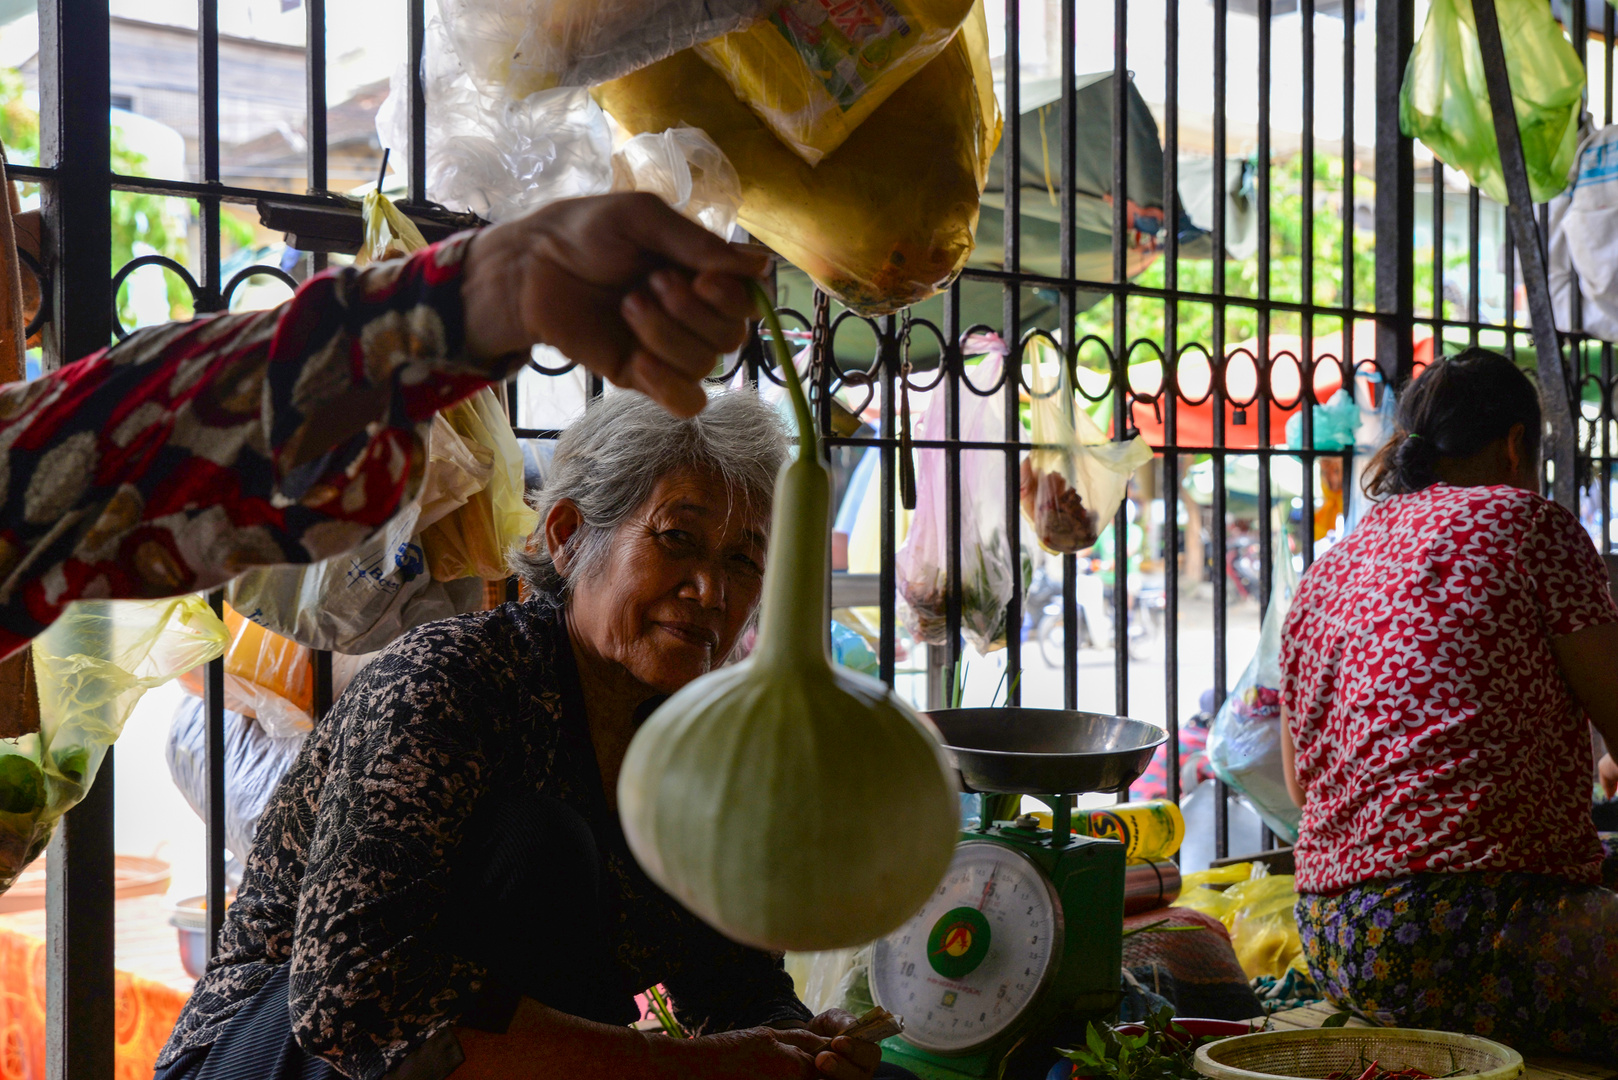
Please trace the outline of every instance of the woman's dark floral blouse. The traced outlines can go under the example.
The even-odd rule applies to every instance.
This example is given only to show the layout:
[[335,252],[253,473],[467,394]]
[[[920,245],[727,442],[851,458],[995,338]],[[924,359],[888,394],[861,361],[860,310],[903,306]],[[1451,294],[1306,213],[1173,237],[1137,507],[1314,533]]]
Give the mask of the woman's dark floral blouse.
[[451,857],[460,844],[474,842],[467,820],[480,800],[507,791],[529,790],[564,802],[612,842],[603,846],[612,943],[627,993],[663,983],[687,1026],[713,1031],[808,1017],[778,957],[730,943],[649,882],[634,862],[605,798],[589,734],[578,676],[561,612],[548,597],[426,625],[404,636],[364,670],[309,739],[262,820],[237,898],[228,913],[219,956],[195,989],[158,1063],[208,1045],[279,964],[292,963],[292,1024],[298,1043],[352,1077],[372,1080],[396,1068],[431,1039],[439,1047],[449,1028],[478,1005],[486,971],[434,944],[435,919],[447,896]]

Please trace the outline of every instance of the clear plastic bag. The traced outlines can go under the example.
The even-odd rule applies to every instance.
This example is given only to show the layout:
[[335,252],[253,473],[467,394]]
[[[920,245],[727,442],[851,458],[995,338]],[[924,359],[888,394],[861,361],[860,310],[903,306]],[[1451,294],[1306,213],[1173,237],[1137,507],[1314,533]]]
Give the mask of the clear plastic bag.
[[[1503,206],[1508,202],[1480,47],[1470,0],[1433,0],[1420,37],[1410,55],[1400,93],[1400,118],[1403,134],[1419,139],[1446,164],[1462,171],[1490,198]],[[1496,9],[1533,203],[1547,202],[1566,188],[1577,145],[1586,79],[1580,60],[1545,0],[1497,0]]]
[[868,978],[872,946],[866,946],[813,953],[786,953],[786,967],[793,976],[800,1000],[816,1015],[836,1007],[860,1016],[871,1007]]
[[527,540],[537,526],[537,513],[525,503],[524,458],[496,391],[488,387],[439,414],[459,438],[478,452],[477,459],[489,461],[488,481],[461,504],[420,531],[420,541],[432,576],[440,582],[469,577],[495,581],[507,577],[506,553],[514,546]]
[[625,74],[702,42],[749,26],[771,6],[771,0],[443,0],[439,8],[459,56],[484,94],[518,99],[559,87],[587,87]]
[[427,242],[413,221],[395,207],[392,201],[380,192],[373,190],[365,195],[362,205],[362,217],[364,228],[362,247],[355,261],[358,266],[408,255],[427,246]]
[[[427,103],[427,192],[431,199],[453,209],[468,210],[494,223],[509,220],[552,201],[609,192],[612,182],[612,135],[606,118],[587,90],[573,86],[519,96],[480,91],[473,81],[471,70],[458,57],[443,22],[435,18],[429,23],[421,74]],[[403,64],[392,76],[390,94],[377,113],[376,124],[381,144],[392,151],[396,161],[408,160],[410,73]]]
[[663,132],[638,135],[626,141],[613,155],[614,190],[651,192],[660,196],[673,208],[726,240],[732,236],[741,202],[741,184],[735,170],[718,146],[702,130],[680,125]]
[[973,249],[979,201],[1001,126],[989,62],[986,21],[979,2],[950,43],[872,112],[837,149],[813,167],[779,139],[695,50],[688,50],[596,88],[597,97],[612,116],[632,134],[660,132],[682,125],[698,126],[710,136],[736,169],[744,196],[738,220],[750,233],[799,267],[837,299],[864,315],[885,315],[936,294],[957,275]]
[[282,566],[250,570],[227,586],[227,602],[255,623],[307,647],[357,655],[383,649],[397,636],[418,625],[483,608],[484,583],[475,577],[440,583],[428,573],[425,555],[414,536],[418,510],[412,505],[369,542],[341,556],[304,566]]
[[1048,552],[1073,554],[1093,546],[1115,515],[1127,491],[1131,474],[1152,460],[1152,447],[1140,436],[1120,443],[1109,439],[1082,409],[1077,408],[1069,371],[1060,354],[1042,340],[1035,339],[1029,382],[1032,401],[1030,424],[1034,449],[1021,464],[1019,493],[1023,511],[1033,525],[1035,536]]
[[41,852],[60,816],[85,797],[108,748],[117,738],[136,703],[146,691],[220,655],[229,641],[226,629],[200,597],[189,595],[158,601],[76,601],[31,644],[41,708],[41,731],[15,740],[0,740],[0,893],[9,888],[25,865]]
[[1281,755],[1280,655],[1282,630],[1298,581],[1290,555],[1283,551],[1275,559],[1270,603],[1261,628],[1260,640],[1254,655],[1211,724],[1207,745],[1208,760],[1216,775],[1235,790],[1273,831],[1288,843],[1296,841],[1301,812],[1287,790]]
[[747,103],[777,137],[812,166],[834,150],[901,85],[946,47],[973,5],[964,0],[785,0],[751,27],[699,44],[698,53],[722,76],[738,98]]
[[[232,638],[225,652],[225,708],[257,720],[270,733],[283,738],[312,730],[313,681],[312,650],[247,620],[227,604],[223,621]],[[202,671],[194,669],[179,678],[183,689],[189,694],[200,698],[205,690]]]
[[[961,630],[980,655],[1005,645],[1005,615],[1014,585],[1010,546],[1004,515],[1004,458],[998,451],[961,451],[960,532],[962,580]],[[946,513],[946,462],[942,449],[917,450],[917,503],[910,530],[896,556],[898,586],[903,600],[906,626],[916,641],[939,647],[948,643],[946,608],[948,593],[949,540]],[[959,397],[959,430],[962,441],[1001,442],[1004,436],[1004,405],[999,393],[982,397],[963,386]],[[945,393],[935,389],[914,433],[918,440],[946,438]],[[971,382],[980,388],[999,383],[1004,361],[993,351],[968,371]]]
[[[251,848],[256,828],[280,780],[290,770],[304,742],[305,733],[275,736],[252,718],[228,709],[225,715],[225,845],[238,860],[245,861]],[[206,820],[207,798],[206,710],[203,700],[188,696],[182,698],[172,720],[164,753],[172,780],[195,812]]]

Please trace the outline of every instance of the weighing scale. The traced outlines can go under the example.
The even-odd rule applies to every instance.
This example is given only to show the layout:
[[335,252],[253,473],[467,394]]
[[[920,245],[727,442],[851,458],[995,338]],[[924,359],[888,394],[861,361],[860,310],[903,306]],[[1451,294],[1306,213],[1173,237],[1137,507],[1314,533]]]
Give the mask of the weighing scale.
[[1057,1047],[1082,1040],[1085,1022],[1111,1015],[1119,1003],[1125,871],[1124,845],[1116,841],[1072,835],[1070,797],[1077,793],[1122,791],[1144,771],[1166,736],[1160,728],[1127,718],[1067,710],[993,708],[940,710],[926,714],[938,728],[968,792],[1039,796],[1052,806],[1052,830],[1041,829],[1031,816],[990,823],[981,811],[979,827],[964,831],[947,875],[917,915],[874,945],[869,984],[875,1003],[904,1018],[905,1031],[883,1042],[883,1058],[911,1070],[924,1080],[977,1080],[999,1076],[1003,1061],[1026,1049],[1028,1075],[1045,1076]]

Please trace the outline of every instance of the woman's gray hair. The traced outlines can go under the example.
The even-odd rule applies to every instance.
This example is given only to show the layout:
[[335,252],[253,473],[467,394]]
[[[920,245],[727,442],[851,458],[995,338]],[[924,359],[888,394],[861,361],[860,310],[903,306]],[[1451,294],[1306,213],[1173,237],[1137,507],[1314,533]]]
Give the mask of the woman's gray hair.
[[[662,477],[680,470],[708,471],[722,480],[733,506],[747,513],[771,510],[776,476],[788,449],[785,427],[776,411],[749,389],[712,394],[706,408],[693,419],[678,419],[640,393],[615,392],[596,402],[560,436],[542,488],[529,493],[540,522],[527,550],[514,550],[507,561],[531,592],[565,596],[573,583],[598,571],[609,553],[614,532],[645,503]],[[564,498],[577,506],[583,522],[564,547],[569,572],[564,577],[553,561],[544,538],[544,524],[552,508]]]

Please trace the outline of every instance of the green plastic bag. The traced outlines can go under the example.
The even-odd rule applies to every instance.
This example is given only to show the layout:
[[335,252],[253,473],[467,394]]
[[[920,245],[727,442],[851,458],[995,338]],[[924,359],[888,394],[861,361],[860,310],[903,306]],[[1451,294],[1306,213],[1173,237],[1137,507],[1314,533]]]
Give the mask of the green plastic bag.
[[[1471,0],[1433,0],[1422,33],[1409,58],[1400,98],[1401,127],[1405,134],[1418,139],[1446,164],[1461,171],[1490,198],[1503,205],[1508,203]],[[1577,146],[1585,74],[1576,51],[1564,36],[1546,0],[1497,0],[1498,17],[1517,120],[1520,127],[1532,199],[1536,204],[1549,201],[1566,189]]]
[[20,871],[43,850],[59,818],[86,795],[109,746],[116,740],[139,698],[148,690],[222,654],[229,641],[229,632],[200,596],[192,595],[162,600],[76,601],[31,645],[42,713],[39,733],[0,742],[0,893],[11,887]]

